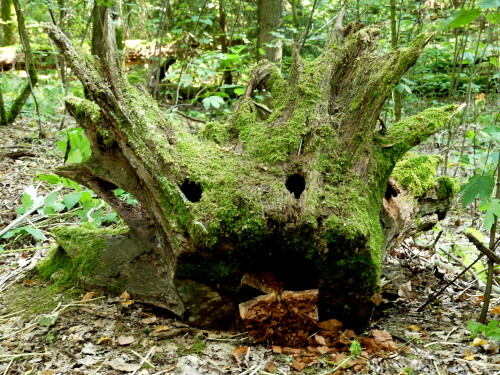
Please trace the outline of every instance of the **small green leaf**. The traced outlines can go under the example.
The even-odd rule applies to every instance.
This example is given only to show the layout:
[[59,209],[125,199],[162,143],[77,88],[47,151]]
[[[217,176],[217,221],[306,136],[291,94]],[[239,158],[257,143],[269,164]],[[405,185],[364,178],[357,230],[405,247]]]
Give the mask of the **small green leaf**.
[[494,223],[495,219],[496,216],[497,220],[500,218],[500,200],[498,199],[492,199],[490,203],[487,205],[486,212],[484,219],[484,226],[487,231],[490,231]]
[[500,0],[484,0],[480,2],[479,1],[478,5],[480,8],[485,9],[495,9],[499,7],[500,7]]
[[63,202],[65,206],[68,211],[72,209],[80,200],[82,197],[83,192],[74,192],[66,194],[63,197]]
[[61,183],[61,177],[56,175],[45,175],[41,174],[36,177],[36,180],[49,182],[49,183],[53,184],[57,184]]
[[40,230],[30,226],[25,226],[27,227],[18,228],[24,230],[35,238],[39,240],[45,240],[46,238],[42,232]]
[[238,88],[234,90],[234,93],[239,96],[243,95],[245,92],[245,90],[241,88]]
[[224,104],[224,99],[218,96],[210,96],[203,99],[203,105],[207,111],[210,107],[213,107],[217,109],[221,107],[220,106]]
[[59,313],[55,312],[57,313],[49,314],[45,315],[39,319],[38,323],[46,327],[50,327],[54,325],[57,321],[59,316]]
[[500,12],[497,11],[497,12],[488,13],[485,18],[490,22],[494,24],[496,24],[500,23]]
[[460,191],[463,195],[462,196],[462,203],[463,207],[464,207],[473,202],[478,197],[483,200],[487,200],[490,196],[493,190],[494,184],[495,184],[494,179],[491,175],[475,175],[468,179],[467,183],[463,185]]
[[469,10],[463,10],[458,13],[454,15],[445,22],[445,25],[452,29],[458,27],[463,26],[469,24],[475,20],[481,14],[481,10],[479,9],[473,9]]

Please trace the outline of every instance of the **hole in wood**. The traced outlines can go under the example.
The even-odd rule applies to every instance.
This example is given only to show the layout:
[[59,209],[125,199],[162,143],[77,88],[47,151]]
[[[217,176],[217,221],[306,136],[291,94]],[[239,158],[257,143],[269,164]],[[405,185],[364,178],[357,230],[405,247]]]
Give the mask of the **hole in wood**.
[[304,190],[305,188],[305,180],[303,176],[299,174],[293,174],[287,178],[285,185],[288,190],[289,191],[294,194],[295,198],[298,199]]
[[390,182],[388,182],[387,187],[385,194],[385,198],[388,200],[389,200],[394,197],[398,196],[399,192],[399,189]]
[[200,201],[202,194],[202,190],[200,185],[187,179],[183,182],[183,183],[180,188],[183,193],[185,196],[189,201],[194,203]]

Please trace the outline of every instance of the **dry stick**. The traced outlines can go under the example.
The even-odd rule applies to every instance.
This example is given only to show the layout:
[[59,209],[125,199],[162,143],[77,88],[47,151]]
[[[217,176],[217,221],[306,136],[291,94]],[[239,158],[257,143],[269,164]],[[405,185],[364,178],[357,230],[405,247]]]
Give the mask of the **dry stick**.
[[452,280],[449,282],[442,288],[437,292],[429,297],[425,303],[420,307],[417,310],[417,312],[421,312],[428,305],[433,301],[441,294],[443,293],[446,288],[452,284],[460,277],[464,274],[475,264],[485,255],[481,254],[478,258],[459,274]]

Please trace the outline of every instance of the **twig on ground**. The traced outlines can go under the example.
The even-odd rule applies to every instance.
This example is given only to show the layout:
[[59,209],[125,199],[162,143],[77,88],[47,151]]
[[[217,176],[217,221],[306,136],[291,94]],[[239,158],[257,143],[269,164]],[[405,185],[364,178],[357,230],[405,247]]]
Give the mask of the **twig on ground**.
[[[157,348],[156,346],[153,346],[144,358],[142,355],[135,351],[131,349],[131,352],[137,356],[141,359],[140,366],[141,368],[144,363],[145,363],[150,366],[150,367],[155,368],[156,366],[148,360],[150,356],[151,357],[156,352]],[[138,370],[134,370],[136,371],[133,371],[132,375],[135,375]]]

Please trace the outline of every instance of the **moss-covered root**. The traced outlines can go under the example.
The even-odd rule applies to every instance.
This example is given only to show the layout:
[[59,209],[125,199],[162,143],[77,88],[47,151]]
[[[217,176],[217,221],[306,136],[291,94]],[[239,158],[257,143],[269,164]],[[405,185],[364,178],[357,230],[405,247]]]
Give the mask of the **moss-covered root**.
[[458,107],[455,105],[449,105],[439,108],[430,108],[416,115],[407,118],[394,124],[389,130],[387,134],[379,140],[381,145],[385,150],[387,156],[395,162],[399,160],[406,152],[417,145],[449,124],[449,120],[457,113]]
[[184,308],[173,283],[173,275],[169,279],[167,267],[150,260],[151,251],[145,243],[131,235],[125,226],[117,229],[95,228],[90,222],[79,227],[59,227],[52,232],[59,246],[39,265],[38,270],[41,275],[55,281],[56,285],[64,289],[75,286],[79,286],[90,290],[103,289],[112,292],[119,292],[126,290],[132,294],[135,301],[150,303],[167,309],[180,316],[184,313]]

